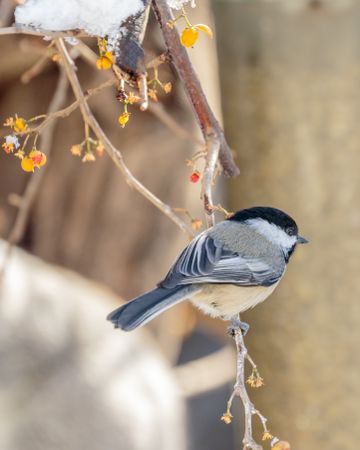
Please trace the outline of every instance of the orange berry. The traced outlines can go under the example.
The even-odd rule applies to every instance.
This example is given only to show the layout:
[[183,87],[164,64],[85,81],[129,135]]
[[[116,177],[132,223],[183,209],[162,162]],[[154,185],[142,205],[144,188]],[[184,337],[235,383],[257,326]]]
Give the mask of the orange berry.
[[106,70],[110,69],[113,63],[113,57],[112,52],[106,52],[106,53],[98,58],[96,62],[96,65],[99,70]]
[[34,167],[39,167],[37,168],[43,167],[46,163],[47,159],[46,155],[42,152],[38,150],[35,149],[30,152],[28,156],[33,161]]
[[195,27],[186,27],[182,32],[180,38],[180,40],[183,46],[188,47],[192,47],[196,42],[198,40],[199,32]]
[[96,153],[99,157],[103,156],[105,149],[104,145],[100,142],[99,142],[96,147],[95,149]]

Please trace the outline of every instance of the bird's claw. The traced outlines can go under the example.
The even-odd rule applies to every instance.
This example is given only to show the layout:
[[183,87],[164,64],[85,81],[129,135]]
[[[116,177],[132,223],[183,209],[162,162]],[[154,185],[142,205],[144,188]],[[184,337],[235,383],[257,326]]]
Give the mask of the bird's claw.
[[250,325],[248,323],[240,321],[240,319],[236,318],[231,320],[231,323],[228,329],[228,334],[233,338],[238,330],[241,330],[243,336],[245,336],[249,330],[250,329]]

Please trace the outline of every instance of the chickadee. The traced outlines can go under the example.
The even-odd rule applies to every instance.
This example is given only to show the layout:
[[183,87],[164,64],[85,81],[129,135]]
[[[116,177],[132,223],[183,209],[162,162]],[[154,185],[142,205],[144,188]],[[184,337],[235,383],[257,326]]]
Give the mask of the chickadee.
[[233,320],[239,314],[263,301],[273,292],[283,275],[290,257],[293,253],[297,244],[308,243],[306,239],[298,235],[298,227],[294,220],[284,212],[270,207],[255,207],[239,211],[229,218],[206,230],[193,239],[176,260],[164,280],[159,283],[157,288],[136,298],[112,312],[107,318],[118,328],[129,331],[145,324],[161,313],[179,302],[188,299],[206,314],[226,320]]

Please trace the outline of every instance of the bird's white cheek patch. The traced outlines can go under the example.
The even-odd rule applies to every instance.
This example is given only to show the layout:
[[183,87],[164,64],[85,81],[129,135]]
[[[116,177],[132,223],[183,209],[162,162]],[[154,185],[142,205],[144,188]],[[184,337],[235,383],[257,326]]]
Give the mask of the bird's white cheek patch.
[[291,249],[297,240],[296,236],[289,236],[286,232],[276,225],[270,223],[265,220],[261,219],[250,219],[246,221],[247,225],[265,237],[269,241],[286,249]]

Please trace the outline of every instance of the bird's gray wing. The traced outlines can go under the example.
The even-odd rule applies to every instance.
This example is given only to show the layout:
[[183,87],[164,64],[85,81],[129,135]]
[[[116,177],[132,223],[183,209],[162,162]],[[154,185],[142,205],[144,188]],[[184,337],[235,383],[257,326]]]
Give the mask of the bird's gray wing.
[[192,241],[180,255],[163,281],[159,283],[159,287],[172,288],[179,285],[184,285],[198,283],[226,283],[247,286],[268,286],[273,284],[280,279],[284,271],[286,263],[284,257],[279,253],[276,257],[276,265],[273,260],[267,261],[263,257],[259,257],[250,256],[240,252],[233,252],[224,247],[219,240],[213,238],[206,233],[208,232],[203,232]]

